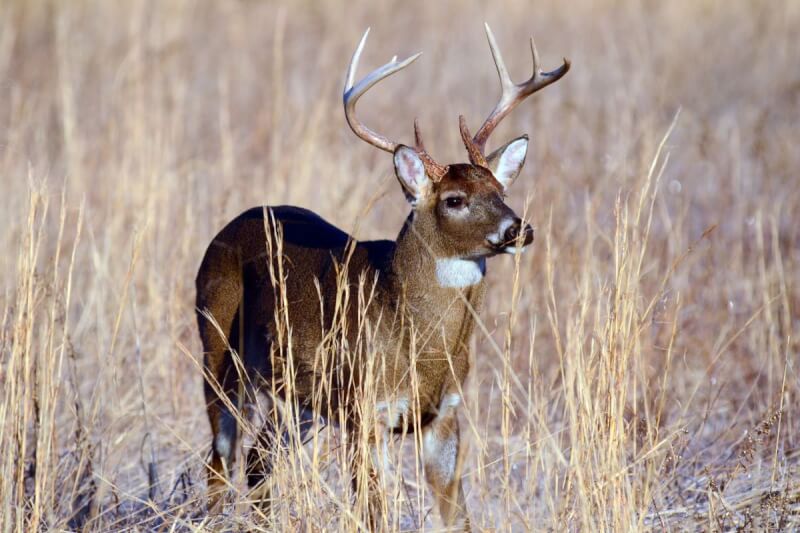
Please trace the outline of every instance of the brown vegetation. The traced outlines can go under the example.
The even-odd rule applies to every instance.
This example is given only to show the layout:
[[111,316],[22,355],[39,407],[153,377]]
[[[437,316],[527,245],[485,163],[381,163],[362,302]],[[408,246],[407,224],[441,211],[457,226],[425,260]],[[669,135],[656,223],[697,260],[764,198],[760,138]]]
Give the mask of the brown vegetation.
[[[194,319],[194,276],[206,245],[225,222],[252,205],[287,203],[307,207],[362,239],[394,237],[408,209],[392,174],[391,156],[365,146],[347,129],[341,109],[342,71],[366,25],[373,27],[363,69],[423,50],[408,79],[393,79],[359,103],[363,120],[397,139],[412,142],[411,119],[419,116],[429,152],[441,162],[465,161],[456,118],[462,113],[477,124],[499,91],[481,25],[491,23],[515,80],[529,72],[528,36],[535,34],[545,69],[559,65],[562,53],[572,61],[571,74],[518,108],[494,133],[495,144],[525,132],[532,136],[528,159],[508,201],[537,227],[535,243],[518,261],[504,256],[489,262],[487,299],[473,341],[474,362],[464,392],[465,492],[474,528],[508,530],[719,530],[800,528],[800,373],[800,191],[800,70],[800,5],[791,1],[575,2],[373,2],[343,8],[340,2],[40,1],[0,3],[0,245],[0,264],[0,526],[4,530],[267,529],[275,519],[283,530],[355,529],[363,523],[364,499],[350,494],[342,472],[341,434],[326,427],[303,447],[295,445],[275,469],[273,517],[252,508],[240,471],[223,514],[206,514],[204,471],[210,440],[202,393],[201,350]],[[383,497],[389,529],[436,528],[412,437],[389,450],[396,471],[385,480]]]

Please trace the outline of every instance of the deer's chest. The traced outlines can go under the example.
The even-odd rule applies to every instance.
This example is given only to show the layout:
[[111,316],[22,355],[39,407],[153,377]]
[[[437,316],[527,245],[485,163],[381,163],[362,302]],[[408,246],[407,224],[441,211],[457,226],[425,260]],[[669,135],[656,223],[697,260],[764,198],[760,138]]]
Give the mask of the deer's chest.
[[480,306],[483,296],[483,282],[465,289],[441,291],[432,290],[427,298],[431,305],[424,315],[418,314],[413,333],[407,346],[410,361],[414,366],[420,391],[420,405],[438,405],[443,391],[453,383],[463,383],[469,371],[469,346],[475,323],[475,316]]

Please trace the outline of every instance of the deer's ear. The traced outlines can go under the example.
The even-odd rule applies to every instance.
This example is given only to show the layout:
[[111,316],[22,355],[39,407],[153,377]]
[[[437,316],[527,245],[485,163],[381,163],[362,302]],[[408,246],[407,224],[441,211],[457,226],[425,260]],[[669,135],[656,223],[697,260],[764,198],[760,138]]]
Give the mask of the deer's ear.
[[414,206],[431,190],[432,183],[425,172],[424,164],[415,149],[409,147],[404,145],[399,145],[394,152],[394,164],[397,177],[409,202]]
[[528,135],[523,135],[505,144],[493,152],[486,158],[490,169],[498,181],[506,190],[512,184],[519,174],[525,161],[528,145]]

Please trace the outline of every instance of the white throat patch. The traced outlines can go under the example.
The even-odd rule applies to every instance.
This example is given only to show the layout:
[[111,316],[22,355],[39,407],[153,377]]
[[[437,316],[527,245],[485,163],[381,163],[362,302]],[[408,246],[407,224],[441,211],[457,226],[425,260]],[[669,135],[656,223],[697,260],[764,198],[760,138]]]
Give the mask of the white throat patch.
[[436,259],[436,276],[440,286],[451,288],[462,288],[477,284],[482,280],[485,272],[485,259],[476,260],[455,258]]

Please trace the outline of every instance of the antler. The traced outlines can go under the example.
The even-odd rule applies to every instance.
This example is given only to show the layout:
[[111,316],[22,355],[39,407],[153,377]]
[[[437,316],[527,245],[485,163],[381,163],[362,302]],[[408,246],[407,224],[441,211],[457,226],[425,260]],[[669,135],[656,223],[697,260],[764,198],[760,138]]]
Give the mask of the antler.
[[472,164],[481,166],[488,167],[487,161],[482,151],[474,142],[469,131],[464,115],[459,115],[459,126],[462,139],[468,152],[469,159]]
[[[365,32],[354,54],[348,67],[343,95],[343,101],[346,119],[348,124],[357,136],[371,145],[388,152],[393,153],[399,144],[370,129],[355,117],[355,107],[359,98],[372,87],[380,81],[405,68],[419,58],[421,52],[399,62],[396,56],[389,62],[369,74],[354,85],[354,80],[360,57],[365,45],[370,29],[368,28]],[[447,168],[435,162],[425,150],[419,130],[418,125],[415,120],[415,131],[416,149],[429,175],[435,180],[439,179],[446,173]]]
[[360,81],[354,85],[354,79],[362,51],[365,45],[370,29],[368,28],[365,32],[356,50],[353,55],[347,71],[346,80],[343,96],[346,120],[351,128],[358,137],[370,144],[387,152],[394,152],[399,143],[394,142],[368,128],[355,117],[355,106],[358,100],[363,94],[380,81],[405,68],[417,59],[421,54],[420,52],[398,63],[396,56],[388,63],[373,71]]
[[570,62],[565,58],[563,64],[558,68],[549,72],[542,72],[539,67],[539,56],[532,36],[530,42],[533,64],[533,76],[525,82],[520,84],[514,84],[509,75],[493,34],[489,26],[485,23],[485,28],[491,51],[499,75],[502,92],[500,100],[472,139],[472,142],[482,155],[484,151],[486,142],[497,125],[507,115],[524,99],[535,92],[558,80],[566,74],[570,67]]
[[414,120],[415,149],[423,163],[429,176],[436,181],[440,180],[448,170],[448,167],[441,165],[434,160],[426,151],[417,119]]

